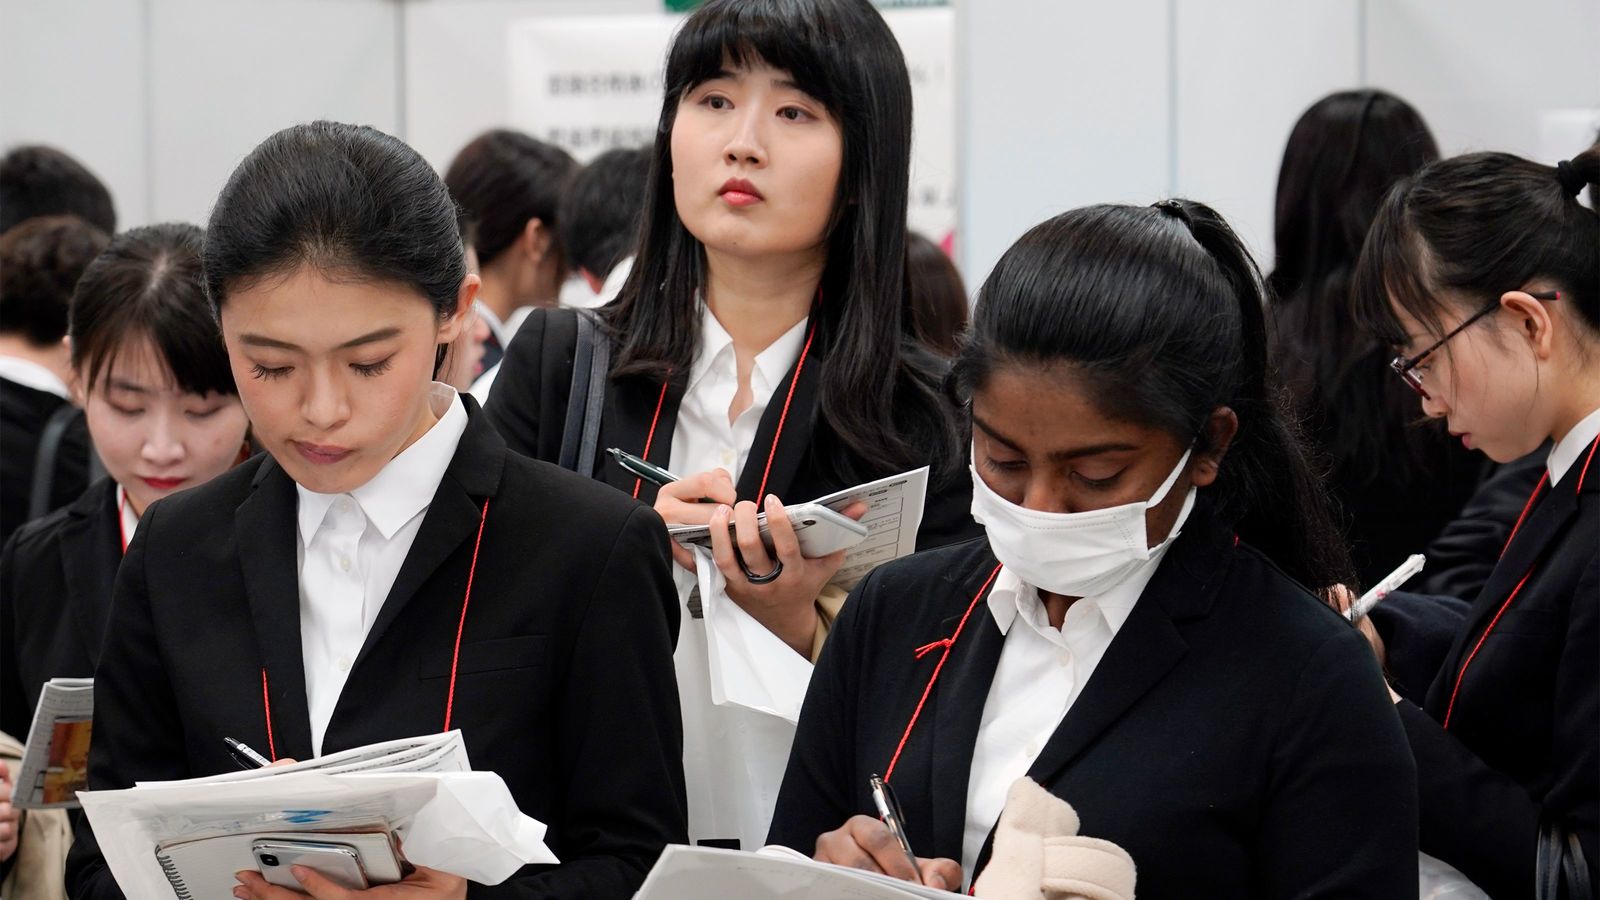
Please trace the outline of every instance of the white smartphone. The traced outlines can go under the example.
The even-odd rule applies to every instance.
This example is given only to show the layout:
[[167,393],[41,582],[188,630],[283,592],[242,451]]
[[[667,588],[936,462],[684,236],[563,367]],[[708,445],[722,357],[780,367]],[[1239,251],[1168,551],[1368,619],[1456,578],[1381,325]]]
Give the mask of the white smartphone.
[[352,890],[363,890],[371,886],[356,849],[349,845],[325,841],[273,840],[262,839],[252,842],[252,850],[259,871],[267,882],[274,885],[300,890],[302,886],[291,870],[292,866],[303,866],[314,870],[340,886]]
[[[820,504],[805,503],[789,507],[786,511],[794,529],[801,553],[805,558],[817,558],[854,547],[867,537],[868,527]],[[709,549],[711,545],[709,526],[670,526],[669,533],[678,543],[699,545]],[[765,512],[758,516],[760,535],[769,553],[774,550]],[[730,521],[730,535],[734,527]]]

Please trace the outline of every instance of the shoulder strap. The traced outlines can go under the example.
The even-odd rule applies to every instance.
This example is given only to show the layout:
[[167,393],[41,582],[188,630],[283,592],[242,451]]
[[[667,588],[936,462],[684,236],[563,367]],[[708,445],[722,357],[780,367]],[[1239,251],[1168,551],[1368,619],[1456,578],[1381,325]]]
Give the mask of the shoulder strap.
[[559,461],[561,466],[587,477],[593,477],[609,363],[609,344],[591,310],[575,310],[577,330],[574,350],[572,378],[567,403]]
[[[590,370],[587,380],[588,386],[577,472],[592,478],[596,470],[595,463],[598,451],[599,433],[603,415],[603,407],[609,368],[610,340],[596,320],[591,324],[590,333],[592,348],[590,355]],[[595,314],[588,309],[579,312],[580,321],[590,321]]]
[[40,438],[34,460],[29,500],[28,520],[44,516],[51,510],[54,482],[60,447],[66,431],[79,410],[71,404],[64,404],[51,414],[40,433]]

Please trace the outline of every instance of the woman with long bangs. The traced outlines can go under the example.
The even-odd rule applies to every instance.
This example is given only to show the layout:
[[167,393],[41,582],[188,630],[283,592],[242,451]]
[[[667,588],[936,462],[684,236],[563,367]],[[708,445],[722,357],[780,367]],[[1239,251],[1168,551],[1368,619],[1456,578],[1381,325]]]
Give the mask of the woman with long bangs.
[[[1550,443],[1544,471],[1526,498],[1491,573],[1469,606],[1421,704],[1394,698],[1418,769],[1422,850],[1457,868],[1494,898],[1591,897],[1600,861],[1600,463],[1600,215],[1579,201],[1584,188],[1600,184],[1600,143],[1552,168],[1505,153],[1474,153],[1434,163],[1395,187],[1379,212],[1361,257],[1356,291],[1364,318],[1398,353],[1390,367],[1419,397],[1424,415],[1441,419],[1463,444],[1505,464]],[[1387,647],[1374,629],[1365,630],[1381,658]]]
[[[942,365],[909,338],[905,264],[912,93],[903,56],[881,15],[865,0],[712,0],[687,19],[669,52],[663,103],[635,265],[618,299],[599,312],[611,356],[597,445],[626,451],[685,476],[659,490],[607,459],[594,476],[654,506],[668,523],[711,524],[716,572],[724,580],[727,614],[750,626],[747,659],[774,700],[759,710],[713,701],[708,644],[693,555],[675,546],[683,622],[676,659],[684,710],[692,837],[756,847],[763,839],[811,665],[845,593],[827,586],[843,557],[802,558],[780,500],[804,501],[871,479],[931,465],[930,490],[918,545],[936,546],[971,532],[955,409],[941,392]],[[561,458],[577,333],[574,315],[535,313],[512,343],[488,411],[512,447],[544,460]],[[756,518],[763,510],[773,519],[773,554],[758,540]]]
[[[1403,897],[1417,893],[1415,776],[1397,718],[1381,697],[1382,675],[1357,633],[1314,591],[1348,577],[1349,563],[1316,479],[1278,403],[1269,368],[1262,282],[1246,250],[1215,211],[1190,201],[1166,201],[1153,207],[1097,206],[1067,212],[1031,230],[1001,258],[980,293],[970,335],[953,369],[973,425],[973,512],[987,536],[884,565],[857,586],[817,664],[775,814],[771,840],[822,859],[954,890],[983,875],[995,828],[1013,784],[1026,775],[1075,809],[1081,837],[1113,842],[1132,856],[1139,898]],[[898,796],[916,867],[875,815],[868,781],[878,774]]]

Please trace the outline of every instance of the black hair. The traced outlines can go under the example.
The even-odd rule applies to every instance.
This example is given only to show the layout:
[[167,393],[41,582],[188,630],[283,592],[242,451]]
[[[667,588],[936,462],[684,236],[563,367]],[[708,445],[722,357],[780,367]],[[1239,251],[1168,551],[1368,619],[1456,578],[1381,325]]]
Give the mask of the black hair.
[[1294,126],[1285,149],[1277,187],[1275,232],[1276,264],[1267,281],[1272,289],[1272,353],[1301,417],[1344,481],[1369,484],[1381,478],[1403,485],[1438,466],[1443,430],[1416,423],[1414,395],[1388,370],[1389,349],[1361,327],[1354,314],[1351,293],[1355,265],[1377,209],[1393,184],[1439,158],[1438,146],[1420,114],[1404,100],[1377,89],[1332,93],[1309,108]]
[[1548,279],[1561,291],[1561,299],[1600,341],[1600,214],[1578,202],[1581,188],[1600,183],[1600,143],[1555,168],[1504,153],[1472,153],[1434,163],[1396,185],[1385,200],[1365,243],[1357,275],[1357,298],[1363,320],[1383,342],[1400,347],[1407,338],[1390,304],[1395,303],[1436,336],[1444,334],[1448,311],[1472,313],[1493,303],[1505,292],[1522,288],[1534,279]]
[[612,376],[641,375],[661,382],[689,370],[701,335],[698,298],[706,273],[705,250],[678,218],[672,184],[671,133],[681,99],[695,86],[719,76],[727,67],[762,63],[788,73],[801,90],[822,104],[839,124],[842,136],[842,167],[826,238],[827,256],[821,282],[821,301],[811,313],[823,365],[818,411],[841,443],[822,456],[842,476],[860,475],[860,460],[878,472],[931,463],[935,471],[956,472],[961,458],[954,414],[938,388],[942,374],[933,355],[915,346],[903,324],[909,314],[905,272],[906,212],[908,202],[912,103],[909,75],[900,47],[879,13],[865,0],[710,0],[689,17],[676,36],[666,63],[664,104],[659,119],[635,265],[617,300],[604,309],[606,320],[620,342]]
[[202,274],[203,231],[194,225],[169,223],[131,229],[114,237],[79,279],[71,307],[72,367],[84,375],[85,390],[92,390],[111,372],[116,358],[132,340],[146,336],[157,348],[180,390],[191,394],[238,394],[222,337],[206,295]]
[[1238,429],[1213,485],[1201,492],[1213,513],[1305,585],[1317,589],[1351,580],[1351,564],[1323,491],[1290,424],[1268,366],[1264,283],[1250,256],[1226,222],[1208,206],[1172,199],[1150,207],[1099,205],[1068,211],[1032,229],[1004,254],[981,289],[969,336],[951,374],[957,391],[968,399],[998,366],[1067,367],[1107,417],[1161,429],[1204,454],[1210,450],[1206,425],[1215,410],[1226,406],[1237,415]]
[[46,216],[30,219],[0,234],[0,333],[19,335],[33,346],[42,348],[59,344],[67,333],[69,308],[74,287],[88,265],[105,247],[109,239],[105,232],[74,216]]
[[493,129],[475,138],[459,151],[444,175],[446,185],[474,228],[474,246],[481,266],[486,266],[513,244],[523,232],[529,220],[538,219],[549,230],[556,247],[560,247],[557,230],[560,219],[559,202],[569,178],[578,167],[574,159],[563,149],[515,130]]
[[953,357],[959,348],[960,337],[967,325],[969,306],[966,290],[959,272],[947,254],[928,238],[913,232],[908,234],[907,253],[908,294],[911,308],[910,325],[913,335],[927,348],[943,357]]
[[631,254],[636,242],[649,173],[650,153],[648,148],[612,149],[597,157],[572,176],[559,206],[560,240],[569,261],[603,281],[621,259]]
[[219,313],[230,291],[262,277],[290,274],[304,264],[331,274],[405,286],[424,296],[441,320],[454,314],[466,270],[456,208],[442,180],[416,151],[396,138],[369,127],[321,121],[284,128],[263,141],[236,168],[216,201],[206,233],[204,260],[206,289]]
[[110,193],[102,182],[82,163],[59,149],[40,145],[27,145],[12,149],[0,161],[0,233],[29,218],[53,215],[74,215],[90,223],[108,235],[115,232],[116,218]]

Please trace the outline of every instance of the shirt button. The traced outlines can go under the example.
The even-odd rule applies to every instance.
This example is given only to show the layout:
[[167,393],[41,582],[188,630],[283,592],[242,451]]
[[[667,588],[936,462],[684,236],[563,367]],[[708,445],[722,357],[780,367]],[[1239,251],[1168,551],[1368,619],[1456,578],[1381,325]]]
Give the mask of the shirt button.
[[347,557],[341,556],[339,559],[339,565],[342,571],[349,572],[351,568],[351,560]]
[[1072,661],[1072,658],[1070,653],[1064,650],[1057,652],[1057,661],[1059,666],[1066,667],[1070,665]]
[[1039,744],[1035,741],[1029,741],[1024,748],[1026,758],[1030,759],[1038,757],[1039,751]]
[[341,655],[337,660],[337,664],[339,669],[344,672],[348,672],[352,662],[348,656]]

